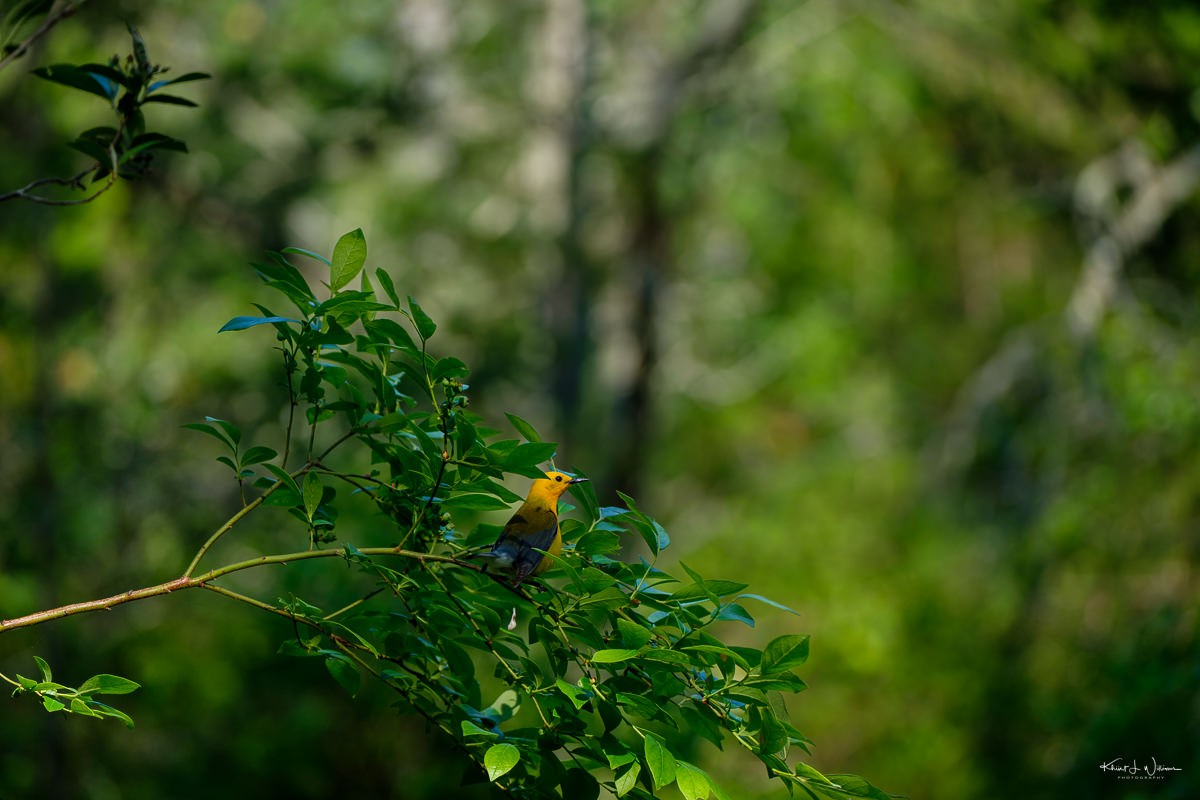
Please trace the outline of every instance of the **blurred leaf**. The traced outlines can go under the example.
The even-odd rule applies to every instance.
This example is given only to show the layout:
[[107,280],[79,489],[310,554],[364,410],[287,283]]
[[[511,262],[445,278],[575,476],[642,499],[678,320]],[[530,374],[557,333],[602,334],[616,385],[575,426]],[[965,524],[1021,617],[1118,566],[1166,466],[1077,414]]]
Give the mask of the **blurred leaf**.
[[362,269],[365,263],[367,253],[364,232],[360,228],[349,232],[340,237],[334,248],[330,268],[330,285],[332,290],[336,292],[349,283]]
[[183,106],[188,107],[198,107],[197,103],[189,99],[173,95],[165,94],[153,94],[144,98],[143,102],[147,103],[152,102]]
[[264,324],[283,323],[289,323],[298,322],[298,320],[279,316],[269,317],[238,316],[230,320],[221,327],[218,332],[242,330],[252,327]]
[[529,442],[538,443],[543,441],[532,425],[523,419],[513,414],[505,412],[505,415],[516,430]]
[[351,697],[357,696],[361,683],[361,675],[357,667],[349,658],[342,654],[334,651],[325,651],[325,665],[328,671]]
[[318,508],[322,498],[324,489],[320,478],[315,471],[310,471],[305,474],[303,486],[303,502],[310,521]]
[[324,256],[307,249],[296,247],[284,247],[280,252],[287,254],[292,254],[303,255],[313,259],[319,261],[327,266],[332,266],[332,262]]
[[96,72],[91,72],[70,64],[62,63],[32,70],[31,73],[38,77],[63,85],[97,95],[107,100],[111,100],[116,95],[116,91],[110,78],[104,76]]

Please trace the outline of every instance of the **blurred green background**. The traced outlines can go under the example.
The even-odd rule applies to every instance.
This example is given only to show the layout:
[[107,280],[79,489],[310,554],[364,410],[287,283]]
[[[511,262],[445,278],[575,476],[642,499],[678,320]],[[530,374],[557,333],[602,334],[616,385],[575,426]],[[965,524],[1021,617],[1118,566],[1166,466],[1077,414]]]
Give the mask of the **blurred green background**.
[[[562,444],[560,461],[591,473],[604,503],[627,491],[673,534],[669,555],[715,577],[741,579],[800,615],[755,605],[756,629],[729,624],[728,637],[761,644],[783,632],[813,634],[807,692],[787,700],[794,723],[815,742],[813,764],[915,798],[1200,797],[1200,537],[1200,150],[1200,8],[1195,3],[825,0],[805,2],[276,2],[125,2],[88,4],[0,77],[0,192],[84,166],[65,143],[109,116],[102,100],[28,76],[33,67],[129,52],[125,21],[138,25],[154,61],[214,76],[179,88],[201,108],[149,107],[155,129],[186,140],[192,152],[158,159],[153,175],[77,208],[0,203],[0,617],[168,580],[239,502],[212,441],[179,427],[207,414],[236,421],[261,443],[278,446],[285,395],[268,334],[215,334],[227,319],[268,298],[247,263],[288,244],[327,253],[342,232],[365,228],[371,267],[383,267],[440,322],[435,348],[470,364],[473,408],[498,426],[513,411]],[[0,798],[445,797],[458,783],[457,763],[379,689],[351,701],[317,665],[274,654],[289,627],[203,593],[188,593],[10,633],[0,638],[0,672],[30,674],[39,654],[69,683],[103,671],[144,683],[125,703],[138,728],[47,714],[25,701],[0,708]],[[695,757],[739,799],[781,795],[750,761],[703,746]],[[222,561],[307,535],[278,515],[216,557]],[[1120,780],[1099,764],[1120,758],[1180,767],[1162,780]],[[256,577],[258,595],[268,599],[322,575],[327,566]],[[371,517],[343,520],[342,537],[371,544]]]

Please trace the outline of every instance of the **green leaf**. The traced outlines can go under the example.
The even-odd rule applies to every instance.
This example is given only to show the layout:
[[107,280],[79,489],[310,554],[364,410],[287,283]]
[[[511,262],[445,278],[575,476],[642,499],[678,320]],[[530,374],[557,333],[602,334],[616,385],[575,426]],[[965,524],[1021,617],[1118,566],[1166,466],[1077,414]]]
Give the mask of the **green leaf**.
[[489,780],[493,782],[514,768],[520,760],[520,751],[514,745],[506,743],[500,743],[491,746],[486,752],[484,758],[484,765],[487,771]]
[[349,283],[362,269],[366,260],[367,250],[363,231],[359,228],[347,233],[340,237],[334,247],[330,269],[330,285],[332,290],[336,292]]
[[52,672],[47,662],[39,656],[33,656],[41,674],[43,683],[52,681]]
[[[618,495],[627,506],[630,513],[626,517],[625,521],[631,522],[646,543],[652,554],[657,555],[670,544],[669,536],[660,524],[642,512],[637,507],[633,499],[618,490]],[[601,514],[604,516],[604,509]]]
[[182,97],[166,94],[155,94],[144,97],[143,103],[156,102],[187,107],[198,107],[198,103]]
[[65,709],[66,705],[57,699],[49,695],[45,695],[42,699],[43,705],[46,711],[53,713]]
[[423,310],[410,294],[408,301],[411,318],[420,338],[424,341],[431,337],[436,330],[437,326],[433,321]]
[[722,658],[727,658],[731,660],[739,666],[748,671],[750,670],[750,665],[744,658],[730,648],[718,645],[713,645],[703,644],[701,645],[692,645],[682,648],[687,651],[692,652],[712,653]]
[[807,660],[809,652],[809,635],[783,635],[773,640],[764,648],[760,671],[764,676],[792,669],[803,664]]
[[118,719],[128,728],[134,728],[134,723],[131,717],[125,713],[119,710],[98,701],[90,700],[86,701],[91,709],[101,715]]
[[301,273],[281,253],[269,252],[273,263],[254,263],[254,268],[259,275],[268,285],[278,289],[286,295],[303,313],[308,314],[315,305],[315,296]]
[[281,253],[302,255],[319,261],[327,266],[331,266],[332,262],[324,256],[309,250],[303,248],[293,247],[286,247],[281,250]]
[[675,764],[676,770],[676,783],[685,800],[704,800],[710,796],[710,782],[709,777],[704,771],[685,761],[677,760]]
[[894,800],[887,793],[874,786],[859,776],[844,774],[831,774],[827,778],[839,787],[836,795],[866,798],[873,800]]
[[590,659],[592,663],[616,663],[626,661],[637,656],[640,651],[633,649],[625,649],[604,649],[596,651]]
[[593,698],[594,693],[581,687],[569,683],[560,678],[554,683],[558,689],[567,697],[577,710],[582,708],[587,702]]
[[786,758],[789,741],[787,730],[769,705],[764,705],[755,709],[761,720],[761,741],[759,747],[759,752],[765,755],[777,755]]
[[276,465],[265,462],[264,467],[288,488],[292,490],[298,499],[302,496],[302,491],[296,481],[287,471]]
[[325,665],[328,671],[343,688],[353,697],[357,695],[361,684],[361,676],[358,669],[350,659],[343,654],[333,651],[323,651],[325,657]]
[[[553,457],[557,450],[558,445],[554,443],[540,442],[527,442],[518,445],[510,451],[504,460],[504,469],[512,471],[534,468]],[[538,476],[544,478],[544,473]]]
[[740,591],[745,588],[748,584],[738,582],[718,579],[712,579],[689,585],[671,593],[671,599],[678,601],[685,601],[711,597],[720,598]]
[[806,683],[792,672],[781,672],[769,677],[748,677],[741,684],[746,687],[752,687],[764,691],[783,691],[797,693],[807,688]]
[[619,617],[617,623],[622,643],[627,648],[639,649],[649,643],[653,637],[652,631],[635,623]]
[[656,791],[664,786],[671,784],[676,778],[676,772],[675,759],[663,740],[655,734],[637,729],[644,735],[644,754],[647,766],[651,774],[653,784]]
[[620,798],[635,788],[641,769],[641,763],[634,761],[628,769],[616,777],[615,782],[616,795]]
[[303,489],[303,501],[309,520],[311,521],[320,504],[323,494],[323,487],[319,476],[314,471],[310,471],[305,474]]
[[384,269],[380,268],[374,272],[378,281],[385,293],[392,302],[394,307],[398,309],[400,305],[400,301],[391,277]]
[[81,685],[77,691],[81,694],[130,694],[140,688],[140,684],[119,676],[108,674],[100,674],[90,678]]
[[206,423],[186,423],[182,427],[187,429],[199,431],[211,436],[219,441],[232,451],[236,451],[236,444],[230,441],[229,437],[221,432],[214,426]]
[[238,316],[233,318],[223,325],[218,331],[219,332],[243,330],[260,325],[275,323],[290,323],[299,322],[299,320],[280,316],[265,317],[253,316]]
[[364,327],[371,336],[383,341],[389,341],[394,344],[400,349],[415,356],[420,354],[420,349],[415,343],[407,330],[393,320],[387,319],[376,319],[364,323]]
[[36,69],[31,72],[36,76],[66,86],[94,94],[109,100],[115,97],[117,92],[110,79],[96,72],[89,71],[74,65],[64,63]]
[[741,622],[753,628],[755,625],[755,620],[741,605],[731,602],[721,607],[715,616],[717,620]]
[[445,378],[463,378],[467,377],[469,373],[469,369],[464,362],[457,358],[453,357],[446,357],[438,360],[432,371],[432,379],[436,381]]
[[505,413],[505,415],[516,430],[529,442],[537,443],[542,441],[540,436],[532,425],[523,419],[511,413]]
[[800,616],[799,612],[763,596],[757,594],[747,593],[738,595],[737,599],[749,598],[754,599],[797,616]]
[[186,144],[182,141],[162,134],[150,132],[135,137],[128,148],[121,153],[119,162],[123,164],[131,160],[141,152],[155,150],[166,150],[184,153],[188,152]]
[[72,699],[69,705],[69,713],[79,714],[85,716],[96,717],[98,718],[102,716],[91,707],[89,703],[83,698],[77,697]]
[[271,448],[263,446],[253,446],[242,457],[241,462],[243,466],[248,466],[272,460],[277,457],[278,453]]
[[154,83],[148,88],[152,91],[164,86],[199,80],[210,79],[211,75],[201,72],[190,72],[169,80],[159,81]]

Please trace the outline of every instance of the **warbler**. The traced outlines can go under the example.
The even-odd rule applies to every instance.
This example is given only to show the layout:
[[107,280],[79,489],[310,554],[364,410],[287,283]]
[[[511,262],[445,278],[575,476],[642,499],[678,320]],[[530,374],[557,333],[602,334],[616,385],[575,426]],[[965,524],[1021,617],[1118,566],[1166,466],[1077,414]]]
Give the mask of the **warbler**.
[[491,551],[477,554],[491,559],[494,566],[501,570],[511,571],[513,586],[519,586],[526,578],[543,573],[553,563],[544,557],[544,553],[558,555],[562,549],[562,539],[558,524],[558,500],[571,486],[588,480],[551,470],[544,479],[535,479],[525,501],[506,524]]

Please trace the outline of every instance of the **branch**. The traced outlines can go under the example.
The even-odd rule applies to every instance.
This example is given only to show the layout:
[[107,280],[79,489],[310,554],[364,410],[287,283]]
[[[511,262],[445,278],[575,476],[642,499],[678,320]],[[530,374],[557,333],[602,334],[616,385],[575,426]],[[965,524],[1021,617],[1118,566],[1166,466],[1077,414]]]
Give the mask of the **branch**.
[[[1082,270],[1066,309],[1066,320],[1070,333],[1077,342],[1091,339],[1116,294],[1124,262],[1149,242],[1176,207],[1192,195],[1200,181],[1200,145],[1196,145],[1161,169],[1156,169],[1140,143],[1131,141],[1114,153],[1092,163],[1082,171],[1076,185],[1076,204],[1081,211],[1092,216],[1100,227],[1086,253]],[[1134,195],[1122,208],[1117,208],[1117,192],[1124,187],[1132,187]]]
[[[1068,334],[1078,347],[1089,343],[1117,294],[1121,272],[1126,261],[1150,242],[1170,214],[1200,187],[1200,144],[1193,146],[1161,169],[1153,165],[1141,144],[1132,140],[1116,151],[1094,161],[1080,172],[1075,189],[1075,209],[1090,226],[1091,240],[1064,313]],[[1034,368],[1039,353],[1032,330],[1025,328],[1015,331],[961,388],[935,456],[939,472],[960,469],[971,460],[979,422],[985,412],[1010,392]],[[1118,200],[1119,190],[1132,188],[1132,197],[1122,205]]]
[[[132,601],[165,595],[180,590],[196,588],[208,588],[215,591],[220,589],[205,585],[218,578],[240,571],[270,564],[285,564],[315,558],[347,558],[352,554],[346,547],[332,550],[298,552],[258,557],[224,566],[194,577],[185,576],[152,586],[131,590],[105,598],[72,604],[38,612],[14,619],[0,621],[0,633],[13,629],[31,626],[73,615],[108,609]],[[424,562],[441,562],[477,570],[481,568],[452,557],[386,547],[356,549],[354,553],[371,556],[396,556]]]
[[23,199],[40,204],[54,206],[71,206],[84,204],[94,200],[107,191],[115,184],[117,176],[115,171],[110,172],[107,179],[102,187],[87,197],[75,200],[56,200],[39,195],[31,194],[30,190],[43,185],[57,185],[66,186],[77,189],[83,189],[82,179],[98,168],[93,165],[71,178],[43,178],[35,180],[20,188],[0,194],[0,202],[15,199]]
[[2,70],[21,57],[39,40],[45,36],[52,28],[65,19],[75,14],[79,6],[87,0],[77,0],[77,2],[66,2],[48,16],[34,32],[0,60],[0,70]]
[[[272,494],[283,485],[283,481],[278,481],[266,489],[258,498],[246,505],[210,536],[198,550],[192,561],[184,572],[183,577],[190,577],[203,557],[213,545],[247,515],[261,504]],[[293,479],[303,474],[309,467],[304,467],[292,474]]]
[[658,147],[667,137],[675,120],[684,91],[692,78],[703,71],[720,65],[744,42],[753,20],[762,5],[762,0],[714,0],[708,4],[699,32],[687,46],[677,53],[649,78],[650,90],[640,118],[631,126],[636,150],[649,150]]

